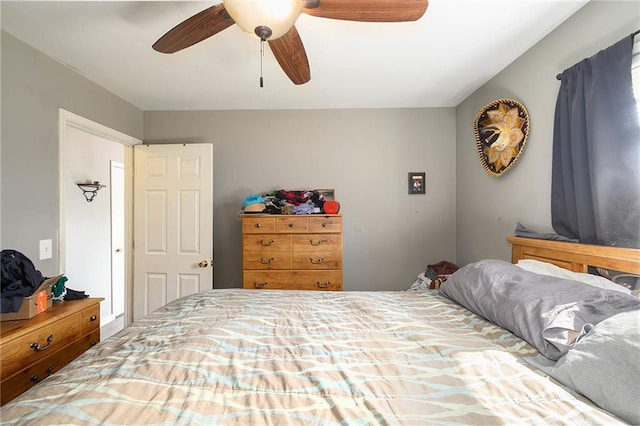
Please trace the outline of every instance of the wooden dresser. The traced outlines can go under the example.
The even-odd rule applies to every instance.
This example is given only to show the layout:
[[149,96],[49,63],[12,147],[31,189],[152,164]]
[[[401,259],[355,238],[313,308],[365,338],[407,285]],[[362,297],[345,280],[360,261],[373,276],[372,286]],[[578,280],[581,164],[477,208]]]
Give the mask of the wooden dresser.
[[88,298],[83,300],[67,301],[56,304],[50,309],[30,319],[4,322],[0,323],[0,406],[4,404],[22,393],[43,379],[54,373],[100,341],[100,302],[103,298]]
[[326,290],[342,290],[342,270],[343,266],[342,247],[342,215],[286,215],[246,214],[242,216],[243,274],[243,287],[250,289]]

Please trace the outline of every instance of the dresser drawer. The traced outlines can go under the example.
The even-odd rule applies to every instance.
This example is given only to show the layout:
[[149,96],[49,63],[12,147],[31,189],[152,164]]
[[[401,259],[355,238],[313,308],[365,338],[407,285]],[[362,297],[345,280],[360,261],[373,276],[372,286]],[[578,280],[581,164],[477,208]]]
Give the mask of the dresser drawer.
[[4,404],[27,390],[31,387],[58,371],[92,346],[99,342],[100,338],[100,332],[98,330],[64,347],[60,347],[58,351],[49,354],[39,361],[27,368],[2,381],[1,386],[0,404]]
[[342,270],[342,251],[327,251],[325,252],[293,252],[292,267],[294,269],[307,269],[311,270],[322,269],[329,269]]
[[0,376],[4,378],[12,375],[24,368],[24,366],[37,362],[45,358],[51,353],[70,344],[81,336],[82,322],[82,316],[79,311],[60,320],[36,329],[22,336],[8,344],[3,344],[0,349],[2,352],[2,361],[0,371]]
[[320,271],[298,270],[292,270],[290,271],[245,271],[243,281],[243,288],[250,289],[266,289],[303,290],[342,290],[342,271],[330,271],[324,270]]
[[293,252],[302,251],[320,252],[335,251],[342,251],[342,238],[341,234],[307,234],[303,235],[293,235],[292,240]]
[[291,251],[291,236],[286,234],[245,234],[243,237],[243,250],[246,252],[286,252]]
[[308,232],[313,233],[334,232],[338,233],[342,232],[342,216],[313,216],[308,218]]
[[101,305],[97,304],[90,307],[86,308],[81,311],[82,323],[82,327],[81,331],[82,335],[89,334],[97,330],[99,331],[100,325],[100,306]]
[[286,215],[275,218],[275,229],[277,233],[304,233],[308,232],[308,220],[307,216]]
[[246,252],[243,257],[243,269],[270,269],[291,269],[292,265],[291,252]]
[[268,217],[260,216],[258,217],[242,217],[242,230],[243,234],[256,234],[275,233],[275,217]]

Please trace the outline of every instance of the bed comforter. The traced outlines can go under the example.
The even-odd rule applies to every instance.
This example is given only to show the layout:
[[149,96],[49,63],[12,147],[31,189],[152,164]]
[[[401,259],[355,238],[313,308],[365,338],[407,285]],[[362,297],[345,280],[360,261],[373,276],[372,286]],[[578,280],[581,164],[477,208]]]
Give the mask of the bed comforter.
[[1,409],[0,417],[3,424],[297,424],[393,424],[609,424],[621,421],[564,387],[522,360],[538,353],[522,340],[434,292],[351,292],[261,291],[234,289],[202,292],[176,301],[137,322],[83,354],[77,360]]

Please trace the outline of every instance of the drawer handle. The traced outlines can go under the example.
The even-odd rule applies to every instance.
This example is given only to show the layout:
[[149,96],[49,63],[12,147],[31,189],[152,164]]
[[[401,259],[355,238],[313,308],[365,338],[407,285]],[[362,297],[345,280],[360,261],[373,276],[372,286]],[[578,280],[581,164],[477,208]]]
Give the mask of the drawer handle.
[[47,340],[47,344],[41,347],[38,343],[33,342],[30,346],[30,348],[34,349],[36,352],[41,351],[48,349],[51,345],[53,341],[54,335],[52,334],[48,336]]
[[317,281],[317,283],[316,283],[319,288],[328,288],[331,284],[331,282],[330,281],[326,281],[325,283],[320,282],[322,281]]
[[257,228],[261,228],[261,224],[260,223],[256,223],[255,226]]
[[259,289],[265,288],[268,284],[268,282],[264,281],[266,282],[260,283],[254,282],[254,288]]
[[97,316],[96,315],[92,315],[90,318],[90,322],[91,320],[92,322],[97,320]]
[[260,261],[263,264],[270,264],[276,259],[272,258],[266,259],[262,257],[261,256]]
[[54,371],[54,367],[53,365],[49,365],[47,369],[47,374],[42,378],[38,378],[40,377],[36,375],[32,375],[30,379],[32,382],[37,383],[45,379],[51,375],[52,375]]
[[326,228],[330,225],[329,224],[325,222],[325,223],[322,224],[323,229],[324,228]]
[[272,240],[266,241],[261,239],[259,242],[262,246],[270,246],[276,241]]
[[288,225],[290,228],[294,228],[294,224],[293,223],[289,223]]
[[319,239],[321,240],[310,240],[310,244],[313,246],[319,246],[327,241],[323,239]]
[[324,260],[324,258],[322,257],[318,257],[320,258],[314,259],[313,257],[309,257],[310,261],[312,264],[321,264]]

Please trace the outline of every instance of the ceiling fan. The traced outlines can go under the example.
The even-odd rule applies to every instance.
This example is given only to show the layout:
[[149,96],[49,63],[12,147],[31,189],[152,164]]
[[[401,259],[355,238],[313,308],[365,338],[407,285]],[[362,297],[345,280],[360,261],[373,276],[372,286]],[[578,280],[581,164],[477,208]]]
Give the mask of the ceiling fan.
[[428,0],[225,0],[220,4],[214,5],[192,16],[179,24],[165,34],[153,44],[153,50],[164,53],[174,53],[206,39],[237,23],[245,32],[256,35],[263,43],[267,41],[276,59],[287,76],[297,85],[310,82],[310,69],[305,49],[295,25],[296,18],[302,13],[319,17],[351,21],[370,22],[399,22],[414,21],[422,17],[428,7]]

